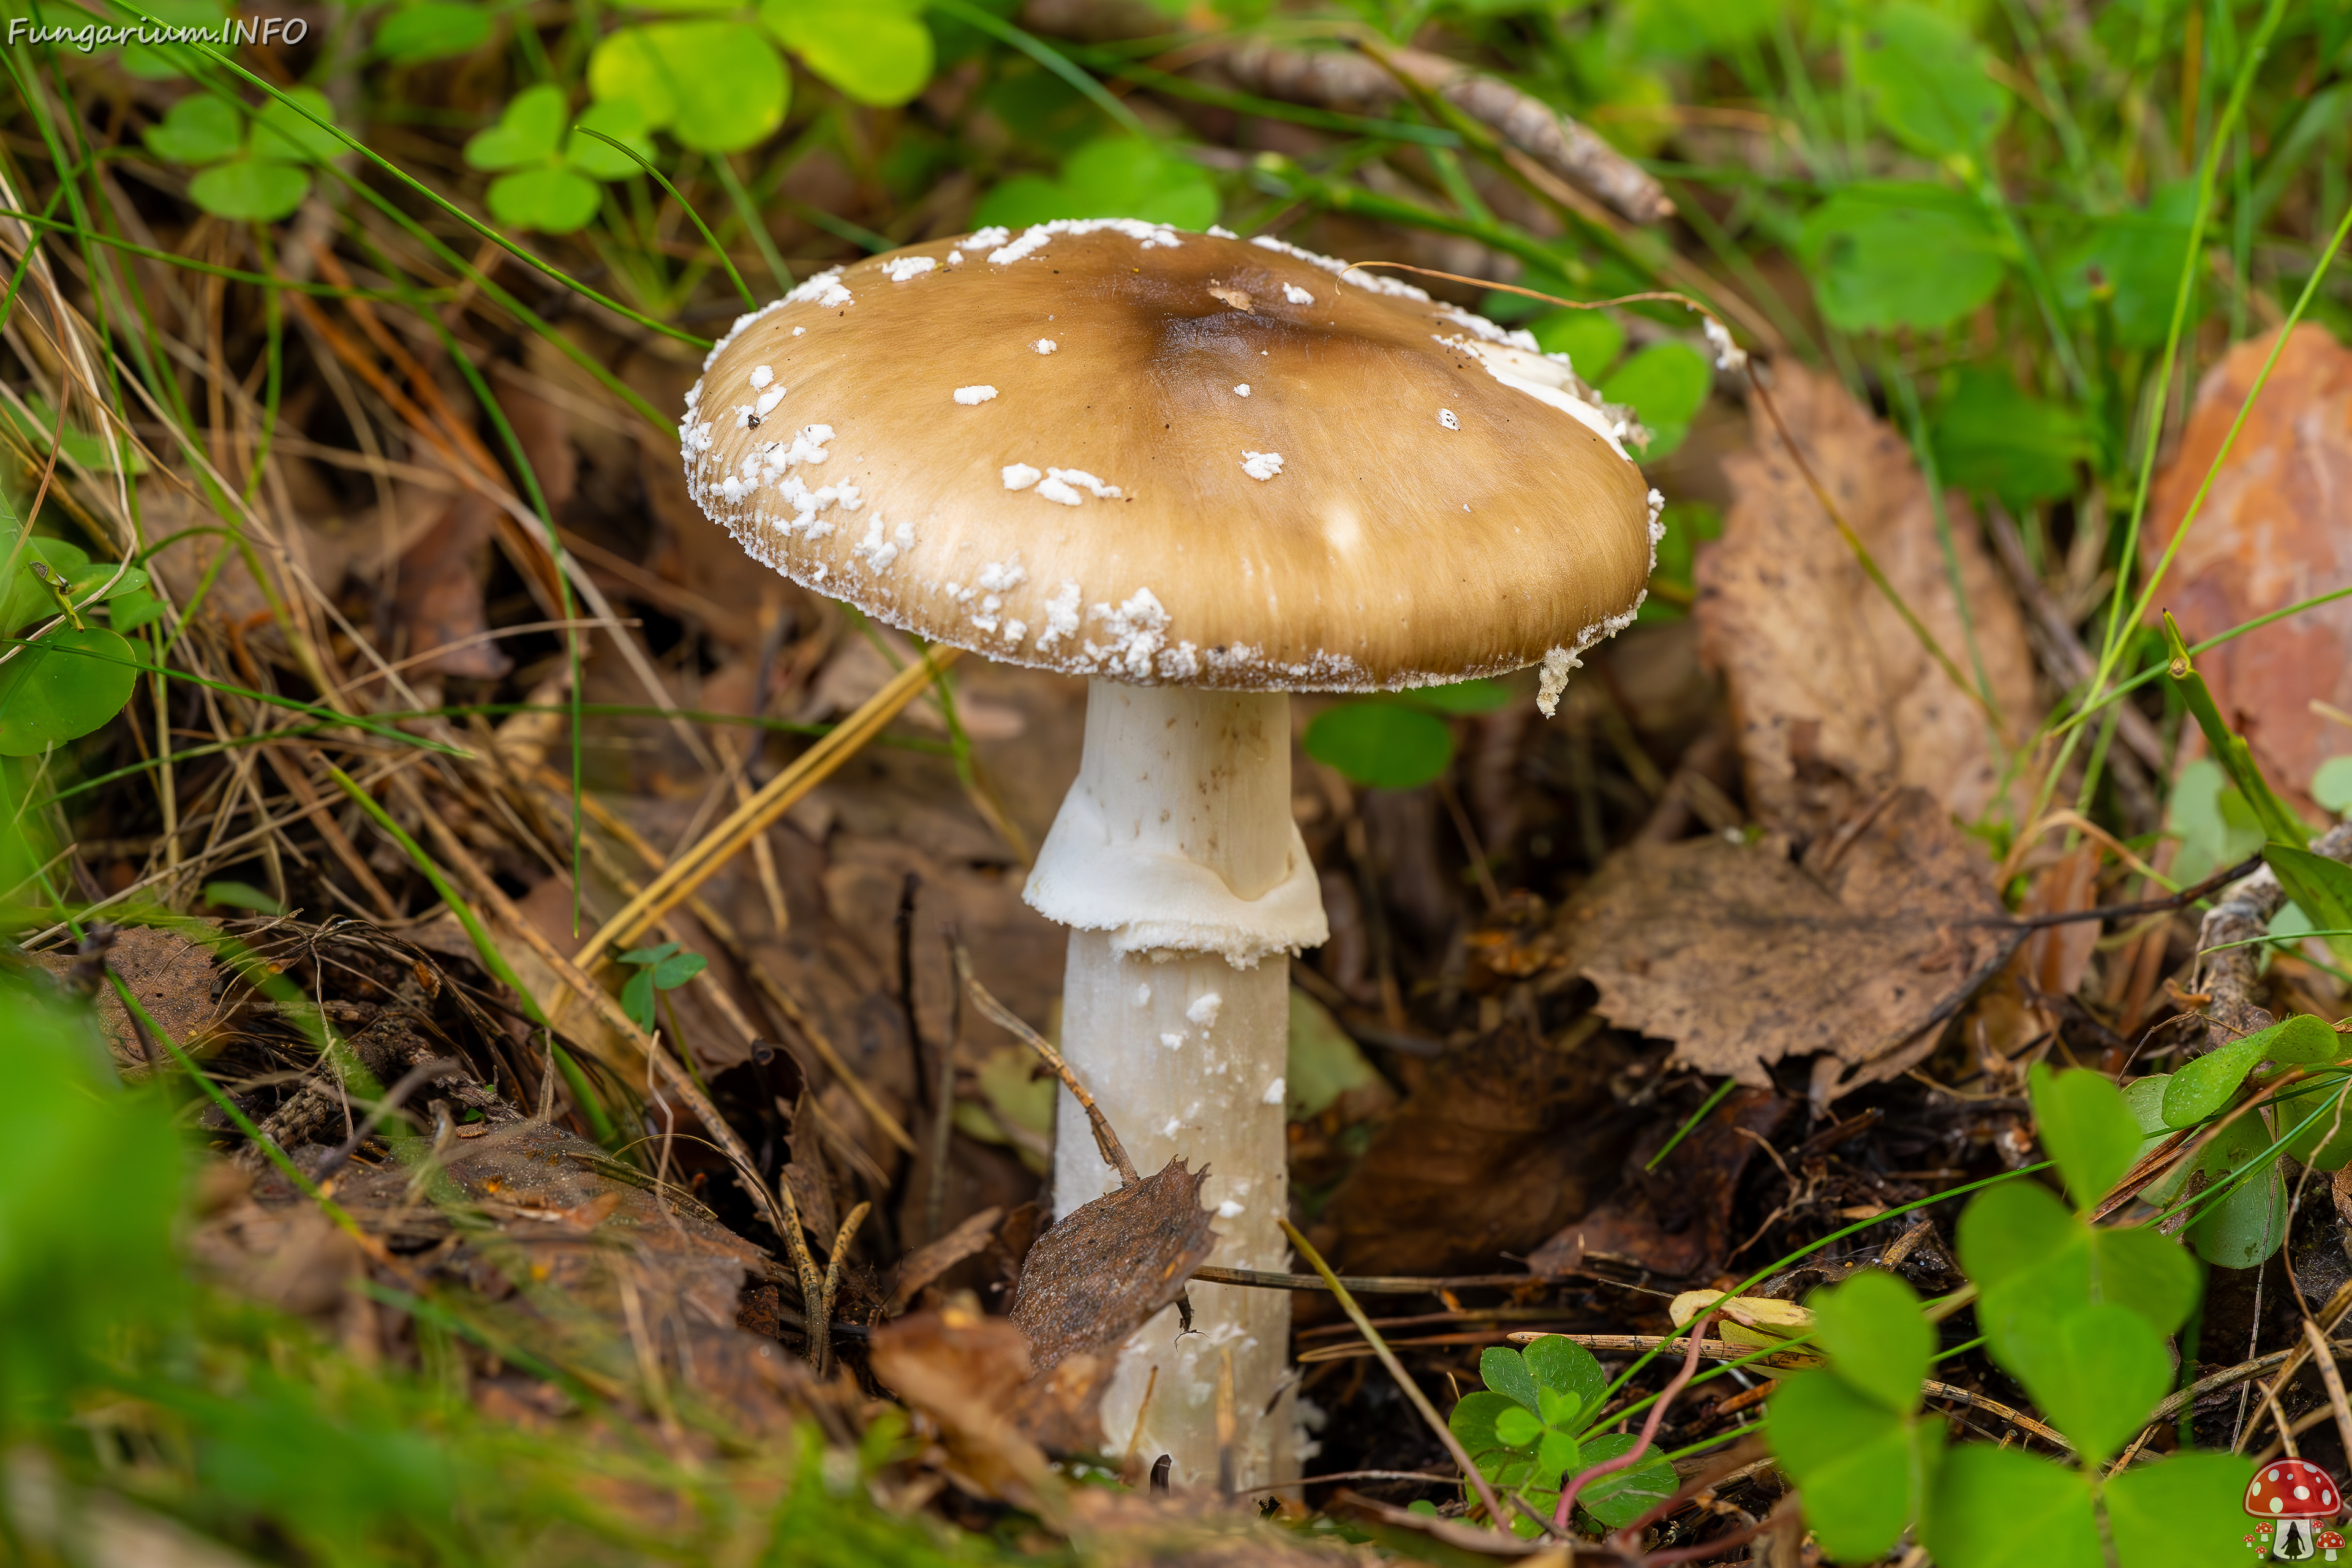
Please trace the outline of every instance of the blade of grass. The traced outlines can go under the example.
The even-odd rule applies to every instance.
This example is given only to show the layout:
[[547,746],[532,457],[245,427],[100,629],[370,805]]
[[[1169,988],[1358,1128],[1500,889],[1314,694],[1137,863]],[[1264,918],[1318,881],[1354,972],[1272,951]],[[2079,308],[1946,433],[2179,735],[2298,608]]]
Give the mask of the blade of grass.
[[[758,207],[734,171],[730,160],[723,154],[710,158],[712,173],[729,198],[747,233],[771,273],[772,282],[780,291],[792,288],[792,273],[777,248]],[[747,309],[757,309],[756,302],[722,247],[713,238],[711,246],[747,304]],[[709,232],[698,215],[688,209],[708,238]]]
[[[733,283],[747,310],[757,310],[757,302],[727,253],[700,215],[658,168],[622,141],[584,126],[575,128],[574,134],[584,134],[625,153],[641,166],[677,204],[694,224]],[[761,247],[780,284],[788,284],[789,274],[780,258],[772,255],[772,240]],[[744,211],[747,224],[751,222],[747,195],[738,201],[739,211]],[[730,171],[730,195],[736,195],[740,186],[732,184]],[[764,240],[764,229],[757,229],[754,237]],[[719,167],[725,167],[723,157],[713,161]]]
[[1476,1491],[1493,1528],[1502,1530],[1507,1517],[1489,1482],[1451,1429],[1398,1360],[1363,1310],[1320,1255],[1289,1219],[1281,1217],[1282,1227],[1295,1247],[1318,1275],[1399,1386],[1451,1455],[1465,1481]]
[[326,283],[293,279],[214,264],[180,254],[157,249],[37,214],[0,206],[0,217],[17,220],[47,230],[106,246],[135,257],[201,275],[211,276],[268,290],[299,292],[320,298],[358,299],[384,303],[446,303],[454,292],[446,289],[394,291],[340,287]]
[[1023,53],[1079,91],[1120,126],[1146,141],[1155,140],[1148,128],[1125,103],[1107,89],[1094,77],[1040,39],[968,0],[930,0],[931,9],[950,15]]
[[553,1037],[553,1026],[528,986],[524,984],[472,909],[429,855],[377,801],[340,768],[329,763],[326,769],[333,782],[399,847],[462,926],[487,970],[515,994],[520,1007],[533,1023],[548,1032],[548,1044],[556,1066],[599,1145],[615,1151],[623,1141],[603,1103],[579,1066]]
[[[414,735],[366,716],[341,712],[295,700],[139,660],[119,658],[85,647],[62,647],[50,649],[51,656],[64,655],[96,659],[244,700],[298,712],[333,725],[355,727],[401,745],[471,761],[468,752],[425,737]],[[0,646],[20,647],[33,645],[35,638],[0,637]]]
[[1730,1093],[1738,1085],[1736,1079],[1727,1078],[1705,1100],[1645,1164],[1645,1171],[1654,1171]]
[[581,921],[583,880],[579,797],[583,785],[584,731],[580,713],[584,684],[582,635],[578,626],[570,575],[563,569],[565,555],[559,531],[534,468],[497,397],[454,335],[442,326],[441,334],[448,357],[458,366],[481,407],[489,415],[546,534],[545,547],[558,568],[553,574],[563,619],[568,660],[570,707],[568,730],[572,767],[572,868],[574,933]]

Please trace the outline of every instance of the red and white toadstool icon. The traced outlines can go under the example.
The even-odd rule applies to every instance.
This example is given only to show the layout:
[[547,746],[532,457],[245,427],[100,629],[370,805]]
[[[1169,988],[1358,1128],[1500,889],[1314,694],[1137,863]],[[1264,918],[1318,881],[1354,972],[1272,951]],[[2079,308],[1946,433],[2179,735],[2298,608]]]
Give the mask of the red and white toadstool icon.
[[2346,1538],[2341,1532],[2331,1529],[2320,1531],[2315,1544],[2324,1555],[2326,1561],[2332,1562],[2337,1561],[2338,1552],[2346,1547]]
[[2334,1520],[2343,1503],[2334,1480],[2317,1466],[2298,1458],[2283,1458],[2267,1465],[2256,1474],[2247,1489],[2243,1508],[2248,1514],[2277,1523],[2270,1556],[2278,1561],[2307,1561],[2318,1555],[2315,1538],[2319,1523]]

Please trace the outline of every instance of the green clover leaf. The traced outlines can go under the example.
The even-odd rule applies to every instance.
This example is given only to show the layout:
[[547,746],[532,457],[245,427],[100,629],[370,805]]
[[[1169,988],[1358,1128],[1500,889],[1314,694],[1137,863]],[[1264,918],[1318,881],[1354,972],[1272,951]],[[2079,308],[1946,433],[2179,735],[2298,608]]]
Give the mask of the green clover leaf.
[[143,142],[151,152],[169,162],[188,165],[202,165],[218,162],[236,154],[242,142],[240,113],[233,103],[200,90],[176,101],[160,122],[144,132]]
[[1360,784],[1404,790],[1424,784],[1443,774],[1452,761],[1454,748],[1452,733],[1442,718],[1398,700],[1345,701],[1319,712],[1308,725],[1302,742],[1307,753]]
[[65,626],[40,640],[22,647],[16,657],[0,666],[0,756],[31,756],[100,729],[128,703],[137,679],[137,657],[128,641],[113,631],[102,627]]
[[1498,1413],[1494,1418],[1493,1430],[1497,1439],[1510,1447],[1523,1448],[1532,1445],[1546,1430],[1544,1423],[1538,1415],[1521,1407],[1515,1405]]
[[373,47],[378,56],[395,65],[407,66],[469,53],[488,40],[492,27],[492,14],[486,5],[451,3],[447,0],[420,0],[390,13],[377,26]]
[[[254,158],[282,163],[323,163],[345,151],[341,140],[286,101],[274,96],[261,106],[256,116],[249,148]],[[322,91],[310,87],[295,87],[285,94],[319,120],[332,125],[336,118],[331,105]]]
[[590,103],[576,119],[574,132],[564,144],[564,158],[570,166],[595,179],[610,181],[641,174],[640,165],[623,152],[593,138],[577,133],[581,131],[593,131],[625,143],[650,163],[656,150],[647,136],[643,111],[635,102],[626,100],[607,100]]
[[2000,241],[1977,204],[1937,184],[1858,181],[1838,191],[1805,219],[1800,251],[1814,274],[1820,308],[1831,323],[1849,332],[1907,325],[1932,330],[1947,325],[1990,300],[2003,279],[2007,264]]
[[726,19],[652,23],[622,28],[600,41],[590,59],[588,82],[596,100],[625,100],[636,105],[646,130],[667,129],[681,143],[702,152],[736,152],[762,141],[782,124],[789,99],[789,76],[773,45],[758,27]]
[[[135,43],[125,46],[119,63],[125,74],[142,79],[163,80],[185,76],[182,63],[194,52],[185,45],[151,46]],[[216,0],[142,0],[140,9],[166,26],[218,28],[228,11]]]
[[309,176],[300,168],[246,156],[215,165],[201,174],[191,183],[190,194],[202,208],[215,216],[236,221],[273,222],[289,216],[299,206],[309,189]]
[[1652,440],[1643,453],[1643,461],[1654,461],[1670,454],[1683,443],[1693,417],[1706,400],[1712,386],[1712,371],[1706,357],[1683,342],[1661,342],[1639,352],[1613,373],[1599,388],[1607,401],[1633,405],[1642,422],[1652,431]]
[[585,226],[595,215],[602,202],[599,187],[593,181],[562,167],[539,167],[505,174],[492,183],[485,195],[492,215],[502,223],[551,234],[570,233]]
[[509,101],[499,122],[468,139],[463,153],[469,166],[487,171],[504,171],[554,159],[564,138],[569,104],[562,89],[550,83],[527,88]]
[[919,6],[895,0],[864,0],[858,5],[844,5],[838,0],[763,0],[759,14],[761,24],[814,73],[857,102],[884,107],[901,105],[919,94],[929,78],[933,64],[932,37],[919,16]]
[[1914,151],[1933,158],[1981,153],[2002,125],[2010,108],[2011,93],[1988,73],[1989,56],[1957,18],[1906,0],[1897,0],[1870,18],[1854,67],[1858,85],[1868,95],[1880,123]]
[[637,967],[637,973],[625,984],[622,999],[624,1008],[639,1027],[650,1031],[654,1026],[656,991],[671,990],[703,972],[708,963],[700,954],[680,952],[681,944],[673,941],[656,947],[634,950],[622,953],[619,962]]

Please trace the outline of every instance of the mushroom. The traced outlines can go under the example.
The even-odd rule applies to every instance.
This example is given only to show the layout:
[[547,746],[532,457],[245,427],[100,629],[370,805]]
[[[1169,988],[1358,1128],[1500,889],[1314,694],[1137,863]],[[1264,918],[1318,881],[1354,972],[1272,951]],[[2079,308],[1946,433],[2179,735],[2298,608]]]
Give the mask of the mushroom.
[[2325,1561],[2337,1562],[2338,1552],[2346,1547],[2346,1537],[2340,1532],[2332,1529],[2320,1531],[2315,1545],[2324,1553]]
[[2273,1558],[2289,1561],[2306,1560],[2315,1555],[2313,1521],[2331,1521],[2340,1510],[2341,1500],[2331,1478],[2318,1466],[2299,1458],[2280,1458],[2262,1468],[2248,1485],[2242,1510],[2250,1515],[2276,1521],[2278,1531],[2271,1550]]
[[[824,271],[735,326],[709,356],[679,434],[693,495],[758,560],[883,621],[994,659],[1089,679],[1083,758],[1024,890],[1029,904],[1070,929],[1060,1047],[1146,1173],[1180,1155],[1205,1172],[1220,1266],[1283,1269],[1288,957],[1327,939],[1317,874],[1292,818],[1290,691],[1381,691],[1540,667],[1547,714],[1584,648],[1632,621],[1651,567],[1660,504],[1621,445],[1630,427],[1555,354],[1415,288],[1276,242],[1105,218],[982,231]],[[1242,1487],[1295,1475],[1294,1418],[1283,1394],[1290,1303],[1283,1291],[1195,1283],[1190,1335],[1167,1314],[1129,1341],[1101,1411],[1113,1448],[1171,1454],[1180,1481],[1230,1477]],[[1065,1092],[1052,1203],[1063,1215],[1117,1184]]]

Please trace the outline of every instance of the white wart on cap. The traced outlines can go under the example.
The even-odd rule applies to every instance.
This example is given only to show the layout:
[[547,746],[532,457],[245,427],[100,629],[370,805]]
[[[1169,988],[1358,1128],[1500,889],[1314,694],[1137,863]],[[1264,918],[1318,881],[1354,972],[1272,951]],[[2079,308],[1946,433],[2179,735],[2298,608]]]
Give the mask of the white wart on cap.
[[1279,244],[1179,232],[1131,220],[1082,220],[926,244],[819,275],[736,326],[709,355],[680,429],[686,472],[698,502],[757,559],[887,622],[1002,661],[1132,682],[1260,690],[1398,689],[1545,664],[1549,689],[1584,647],[1629,621],[1651,568],[1657,501],[1618,442],[1628,427],[1557,355],[1410,286]]

